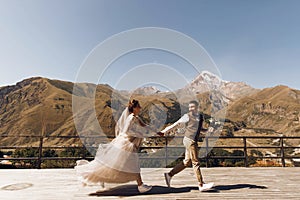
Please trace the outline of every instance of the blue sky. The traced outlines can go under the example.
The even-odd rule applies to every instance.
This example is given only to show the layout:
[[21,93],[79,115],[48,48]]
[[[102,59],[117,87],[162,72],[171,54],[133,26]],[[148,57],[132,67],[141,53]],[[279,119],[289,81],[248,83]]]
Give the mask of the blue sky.
[[[259,0],[245,1],[237,0],[161,1],[148,1],[138,0],[134,1],[116,0],[99,1],[93,0],[82,1],[70,0],[26,0],[22,1],[14,0],[0,0],[0,86],[10,85],[29,77],[40,76],[74,82],[80,66],[92,50],[101,42],[113,35],[129,29],[145,27],[161,27],[175,30],[187,35],[195,40],[204,47],[216,64],[224,80],[245,82],[253,87],[260,88],[272,87],[281,84],[300,90],[300,13],[300,1],[294,0]],[[188,80],[192,80],[198,73],[181,60],[161,51],[145,50],[125,56],[116,62],[102,81],[113,86],[121,75],[135,66],[150,62],[159,63],[171,66],[184,75]]]

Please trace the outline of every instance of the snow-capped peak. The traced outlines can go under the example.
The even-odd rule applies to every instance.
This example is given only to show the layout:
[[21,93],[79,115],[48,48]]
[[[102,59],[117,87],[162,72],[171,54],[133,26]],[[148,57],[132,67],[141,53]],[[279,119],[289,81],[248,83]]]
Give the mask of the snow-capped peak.
[[220,87],[223,82],[223,80],[218,76],[208,71],[202,71],[189,85],[189,87],[191,87],[194,89],[201,87],[202,91],[204,90],[205,91],[213,89],[216,89]]
[[185,89],[198,93],[202,93],[210,91],[218,91],[228,98],[235,99],[251,93],[257,90],[248,85],[244,83],[236,82],[225,81],[220,78],[219,76],[208,71],[202,71],[191,83],[185,86]]

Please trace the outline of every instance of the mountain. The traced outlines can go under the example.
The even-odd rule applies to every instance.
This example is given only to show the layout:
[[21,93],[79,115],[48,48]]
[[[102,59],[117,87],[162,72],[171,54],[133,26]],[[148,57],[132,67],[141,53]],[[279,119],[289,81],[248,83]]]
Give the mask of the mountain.
[[[73,118],[78,114],[72,110],[72,97],[77,99],[79,112],[83,120],[79,122],[78,126],[86,131],[84,134],[93,134],[98,135],[96,128],[90,121],[92,110],[80,102],[94,100],[96,117],[101,128],[106,135],[114,137],[114,128],[116,121],[127,104],[129,97],[138,99],[143,107],[141,116],[147,123],[160,125],[156,129],[160,130],[163,125],[175,122],[184,113],[188,111],[187,104],[193,97],[186,91],[193,91],[200,103],[201,109],[208,119],[214,107],[219,112],[227,111],[223,133],[231,135],[237,131],[245,129],[258,130],[270,130],[290,135],[299,135],[300,128],[299,124],[300,96],[300,91],[283,86],[258,90],[243,83],[226,82],[211,73],[203,72],[184,88],[173,93],[169,92],[162,92],[153,87],[143,88],[138,89],[132,94],[126,91],[118,91],[108,85],[84,83],[77,84],[74,90],[74,83],[59,80],[55,80],[39,77],[35,77],[23,80],[12,86],[5,86],[0,88],[0,135],[13,136],[1,139],[1,145],[38,145],[38,138],[19,138],[20,135],[68,136],[77,134]],[[45,141],[45,145],[69,145],[80,144],[80,140],[71,139],[67,141],[59,138]],[[222,88],[221,92],[216,89],[218,85]]]
[[245,83],[241,82],[231,82],[222,80],[220,77],[207,71],[203,71],[189,84],[185,86],[184,90],[189,90],[193,92],[199,93],[203,93],[211,91],[218,91],[222,97],[222,100],[227,103],[231,102],[237,99],[241,98],[245,96],[250,95],[259,91],[259,89],[257,89],[253,88]]
[[[207,71],[203,71],[192,81],[183,88],[175,91],[176,96],[179,101],[183,99],[183,101],[192,100],[196,98],[198,99],[200,103],[201,109],[208,114],[220,113],[224,113],[227,107],[232,103],[237,100],[241,98],[255,93],[261,90],[256,89],[242,82],[231,82],[222,80],[220,77]],[[225,114],[219,114],[222,118]]]
[[[74,83],[38,77],[34,78],[26,79],[12,86],[5,86],[0,89],[0,135],[14,136],[0,139],[2,144],[11,145],[26,145],[30,144],[33,145],[38,143],[38,138],[30,138],[16,137],[23,135],[31,135],[62,136],[77,135],[77,130],[75,127],[73,115],[77,115],[72,111],[72,92],[79,103],[81,103],[95,97],[95,104],[96,116],[100,126],[104,133],[109,136],[114,136],[115,117],[117,119],[121,114],[128,102],[128,96],[125,95],[107,85],[99,85],[84,83],[77,84],[73,93]],[[177,110],[179,106],[177,102],[164,97],[152,96],[146,96],[139,94],[134,94],[133,98],[139,99],[146,111],[141,115],[147,120],[151,119],[158,122],[160,117],[166,117],[167,122],[175,121],[180,113],[174,114]],[[80,111],[82,122],[77,126],[81,126],[91,135],[95,129],[89,119],[91,116],[91,109],[82,104],[77,107]],[[81,142],[70,139],[67,143],[62,139],[57,139],[53,140],[45,140],[46,145],[58,144],[63,143],[66,145]],[[164,110],[165,116],[159,116],[159,113],[151,113],[152,106]],[[151,118],[149,114],[155,116]],[[99,135],[96,131],[94,134]],[[95,95],[93,91],[96,91]]]
[[[0,131],[1,135],[13,136],[26,135],[42,135],[40,134],[61,136],[66,135],[75,135],[76,131],[73,120],[72,105],[72,99],[73,83],[63,81],[46,79],[46,78],[37,77],[24,80],[13,86],[9,86],[1,88],[0,93]],[[35,139],[31,138],[6,138],[1,141],[4,143],[14,144],[35,143]],[[110,97],[111,90],[108,86],[100,85],[99,88],[99,95]],[[82,94],[87,94],[92,87],[96,86],[92,84],[82,84],[80,90]],[[102,101],[97,99],[97,104],[96,108],[103,105]],[[59,143],[59,138],[52,143]],[[108,132],[109,134],[113,134],[112,131]],[[104,108],[104,112],[109,109]]]
[[124,94],[126,96],[133,94],[146,95],[151,95],[159,93],[161,93],[161,91],[157,88],[153,86],[148,86],[146,87],[140,87],[135,89],[131,91],[123,90],[119,91],[119,93]]
[[280,85],[272,88],[267,88],[240,99],[236,101],[228,107],[227,112],[227,117],[233,121],[244,121],[249,128],[266,129],[271,129],[277,132],[282,133],[285,135],[300,135],[300,91],[284,86]]

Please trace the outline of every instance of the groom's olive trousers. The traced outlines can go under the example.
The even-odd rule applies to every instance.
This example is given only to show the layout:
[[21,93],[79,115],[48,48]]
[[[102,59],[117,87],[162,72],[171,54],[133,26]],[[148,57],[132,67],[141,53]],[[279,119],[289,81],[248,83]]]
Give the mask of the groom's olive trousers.
[[187,167],[191,164],[192,164],[193,169],[198,180],[199,184],[203,185],[203,180],[200,168],[200,163],[198,157],[198,146],[197,142],[187,137],[184,137],[183,142],[184,145],[186,149],[185,152],[185,157],[183,161],[183,162],[178,163],[170,172],[169,174],[172,176],[173,176],[181,171]]

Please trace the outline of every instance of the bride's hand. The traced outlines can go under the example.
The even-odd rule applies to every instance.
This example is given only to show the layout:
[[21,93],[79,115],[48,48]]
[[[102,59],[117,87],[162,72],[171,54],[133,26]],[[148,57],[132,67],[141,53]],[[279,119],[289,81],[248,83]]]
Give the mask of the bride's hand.
[[162,137],[163,135],[164,137],[164,133],[160,132],[157,132],[158,135]]

